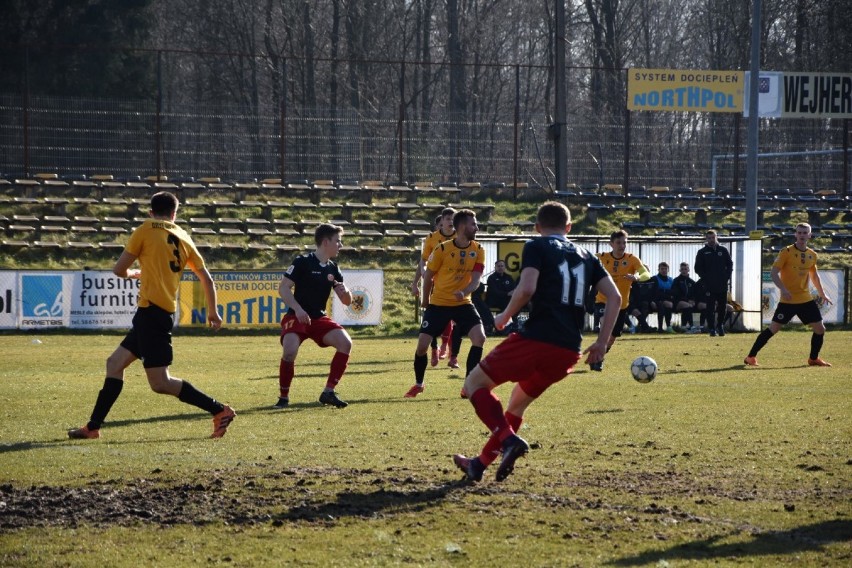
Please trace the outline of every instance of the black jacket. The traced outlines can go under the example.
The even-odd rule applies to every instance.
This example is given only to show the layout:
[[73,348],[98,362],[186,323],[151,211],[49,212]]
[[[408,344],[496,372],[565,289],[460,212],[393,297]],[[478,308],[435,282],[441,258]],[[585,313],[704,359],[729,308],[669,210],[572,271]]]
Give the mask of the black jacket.
[[673,299],[675,303],[682,301],[694,301],[693,292],[696,282],[688,276],[680,275],[673,279],[672,291]]
[[695,271],[703,282],[706,292],[712,294],[726,293],[733,269],[732,261],[728,249],[720,244],[713,248],[706,245],[699,250],[696,257],[695,266]]

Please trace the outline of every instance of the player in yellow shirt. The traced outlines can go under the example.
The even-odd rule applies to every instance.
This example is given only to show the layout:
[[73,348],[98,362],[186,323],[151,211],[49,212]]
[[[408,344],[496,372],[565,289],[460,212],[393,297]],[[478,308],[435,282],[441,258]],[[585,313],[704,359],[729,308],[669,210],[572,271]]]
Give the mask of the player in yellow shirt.
[[808,247],[808,242],[811,237],[811,226],[806,223],[801,223],[796,226],[795,232],[796,242],[780,251],[771,269],[771,278],[780,291],[781,297],[769,327],[763,330],[758,336],[744,362],[747,366],[758,366],[756,355],[777,332],[796,315],[803,324],[811,326],[813,333],[811,339],[810,353],[807,363],[811,366],[831,367],[830,364],[819,357],[826,329],[823,323],[819,307],[809,291],[809,282],[812,283],[822,303],[833,304],[824,291],[817,267],[817,253]]
[[[456,234],[453,225],[453,217],[456,212],[454,208],[448,207],[443,209],[441,213],[435,220],[435,230],[424,239],[420,257],[418,261],[413,282],[411,286],[412,293],[416,298],[420,299],[420,285],[425,267],[430,254],[440,243],[452,239]],[[439,350],[436,337],[431,340],[431,365],[436,367],[440,359],[446,358],[454,322],[450,321],[441,336],[442,342]]]
[[[611,276],[621,296],[621,304],[618,317],[607,345],[607,354],[613,345],[617,337],[621,336],[627,316],[630,290],[633,283],[639,281],[645,282],[651,278],[651,273],[638,257],[626,252],[628,237],[627,232],[623,230],[612,232],[610,239],[611,252],[601,253],[598,256],[605,269]],[[599,292],[595,298],[595,309],[597,317],[602,317],[604,312],[607,297]],[[603,371],[603,358],[598,362],[590,364],[591,371]]]
[[[220,328],[222,321],[217,309],[217,297],[215,285],[203,259],[188,234],[174,222],[178,206],[178,199],[169,192],[161,192],[151,196],[150,217],[134,230],[123,252],[113,268],[113,273],[122,278],[141,279],[137,311],[132,321],[132,329],[107,360],[104,386],[99,393],[89,422],[85,426],[67,431],[71,439],[99,439],[99,429],[122,390],[125,369],[138,359],[142,360],[149,384],[153,392],[175,396],[182,402],[198,407],[213,415],[213,438],[222,437],[235,416],[233,409],[217,401],[195,388],[187,381],[169,376],[169,367],[173,359],[171,336],[177,304],[177,294],[182,272],[187,265],[199,279],[205,291],[208,323],[215,331]],[[130,268],[138,260],[141,269]]]
[[454,321],[460,333],[469,336],[472,344],[467,359],[467,374],[480,362],[486,335],[480,317],[472,302],[471,294],[479,285],[485,264],[485,256],[483,247],[474,240],[478,229],[475,213],[468,209],[462,209],[453,215],[453,223],[456,233],[454,238],[441,244],[432,251],[425,268],[421,292],[421,304],[425,309],[414,360],[415,383],[404,396],[411,399],[424,391],[423,385],[427,363],[427,351],[431,338],[441,334],[449,321]]

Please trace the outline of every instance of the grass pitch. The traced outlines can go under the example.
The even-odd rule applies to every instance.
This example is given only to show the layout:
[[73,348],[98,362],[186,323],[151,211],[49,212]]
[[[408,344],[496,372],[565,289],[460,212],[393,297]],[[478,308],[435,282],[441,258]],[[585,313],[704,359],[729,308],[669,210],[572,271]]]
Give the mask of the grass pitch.
[[[447,369],[445,361],[427,372],[426,392],[413,400],[401,398],[413,381],[414,338],[356,337],[350,367],[337,391],[352,404],[342,411],[317,405],[332,353],[306,342],[299,357],[288,411],[270,409],[277,396],[278,347],[276,334],[243,336],[225,330],[214,336],[177,336],[173,374],[238,409],[237,419],[223,440],[207,439],[213,425],[208,415],[149,390],[139,363],[129,369],[125,387],[97,441],[68,441],[64,430],[85,424],[103,380],[104,360],[121,339],[116,335],[0,335],[0,566],[207,566],[526,565],[530,566],[845,565],[852,563],[852,388],[850,380],[852,332],[828,331],[823,356],[834,368],[807,368],[808,332],[782,330],[759,355],[762,367],[745,369],[740,363],[756,335],[700,336],[627,336],[617,342],[601,375],[581,368],[531,406],[521,433],[534,447],[507,481],[495,483],[492,466],[481,484],[462,482],[449,457],[454,453],[477,454],[488,435],[468,402],[458,398],[463,373]],[[645,386],[630,379],[629,362],[641,353],[655,358],[661,367],[657,380]],[[507,399],[508,385],[497,391]]]

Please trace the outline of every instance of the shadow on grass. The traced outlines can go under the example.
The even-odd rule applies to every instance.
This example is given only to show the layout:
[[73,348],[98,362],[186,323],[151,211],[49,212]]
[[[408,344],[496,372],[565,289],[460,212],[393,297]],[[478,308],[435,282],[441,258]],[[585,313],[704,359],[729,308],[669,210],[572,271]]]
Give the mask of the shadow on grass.
[[779,369],[772,369],[756,367],[746,367],[744,364],[741,363],[724,367],[718,367],[702,369],[687,368],[683,369],[669,369],[667,368],[660,371],[660,374],[668,375],[689,373],[693,374],[698,373],[711,373],[727,371],[740,370],[751,372],[759,372],[762,370],[772,370],[776,371]]
[[749,542],[718,543],[728,535],[721,535],[682,544],[660,551],[651,551],[623,558],[606,563],[613,566],[629,566],[652,565],[671,560],[707,560],[754,557],[783,554],[794,554],[812,551],[817,552],[822,551],[825,545],[834,542],[849,541],[852,537],[852,521],[844,520],[833,520],[798,527],[783,531],[773,531],[755,535]]
[[438,506],[453,491],[470,487],[470,482],[458,481],[448,483],[435,487],[410,491],[401,491],[381,489],[369,492],[345,491],[338,493],[336,501],[324,503],[305,504],[293,507],[281,514],[274,517],[274,521],[283,522],[301,521],[316,522],[329,522],[341,517],[356,517],[369,518],[388,511],[394,514],[420,512]]

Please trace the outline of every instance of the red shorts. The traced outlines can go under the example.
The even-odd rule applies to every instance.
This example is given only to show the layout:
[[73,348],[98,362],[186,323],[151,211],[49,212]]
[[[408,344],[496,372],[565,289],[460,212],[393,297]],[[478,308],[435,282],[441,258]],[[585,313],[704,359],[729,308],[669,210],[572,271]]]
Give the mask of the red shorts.
[[580,353],[566,348],[543,342],[525,338],[517,333],[512,333],[483,359],[480,363],[482,369],[495,384],[501,384],[508,382],[516,382],[529,397],[538,398],[547,388],[561,380],[570,373],[580,358]]
[[301,323],[297,318],[295,314],[286,314],[281,322],[281,332],[279,340],[281,343],[285,334],[294,333],[299,336],[301,342],[308,338],[312,339],[315,343],[321,347],[327,347],[328,345],[322,342],[325,335],[331,331],[344,328],[327,316],[316,318],[311,318],[311,323],[308,325]]

